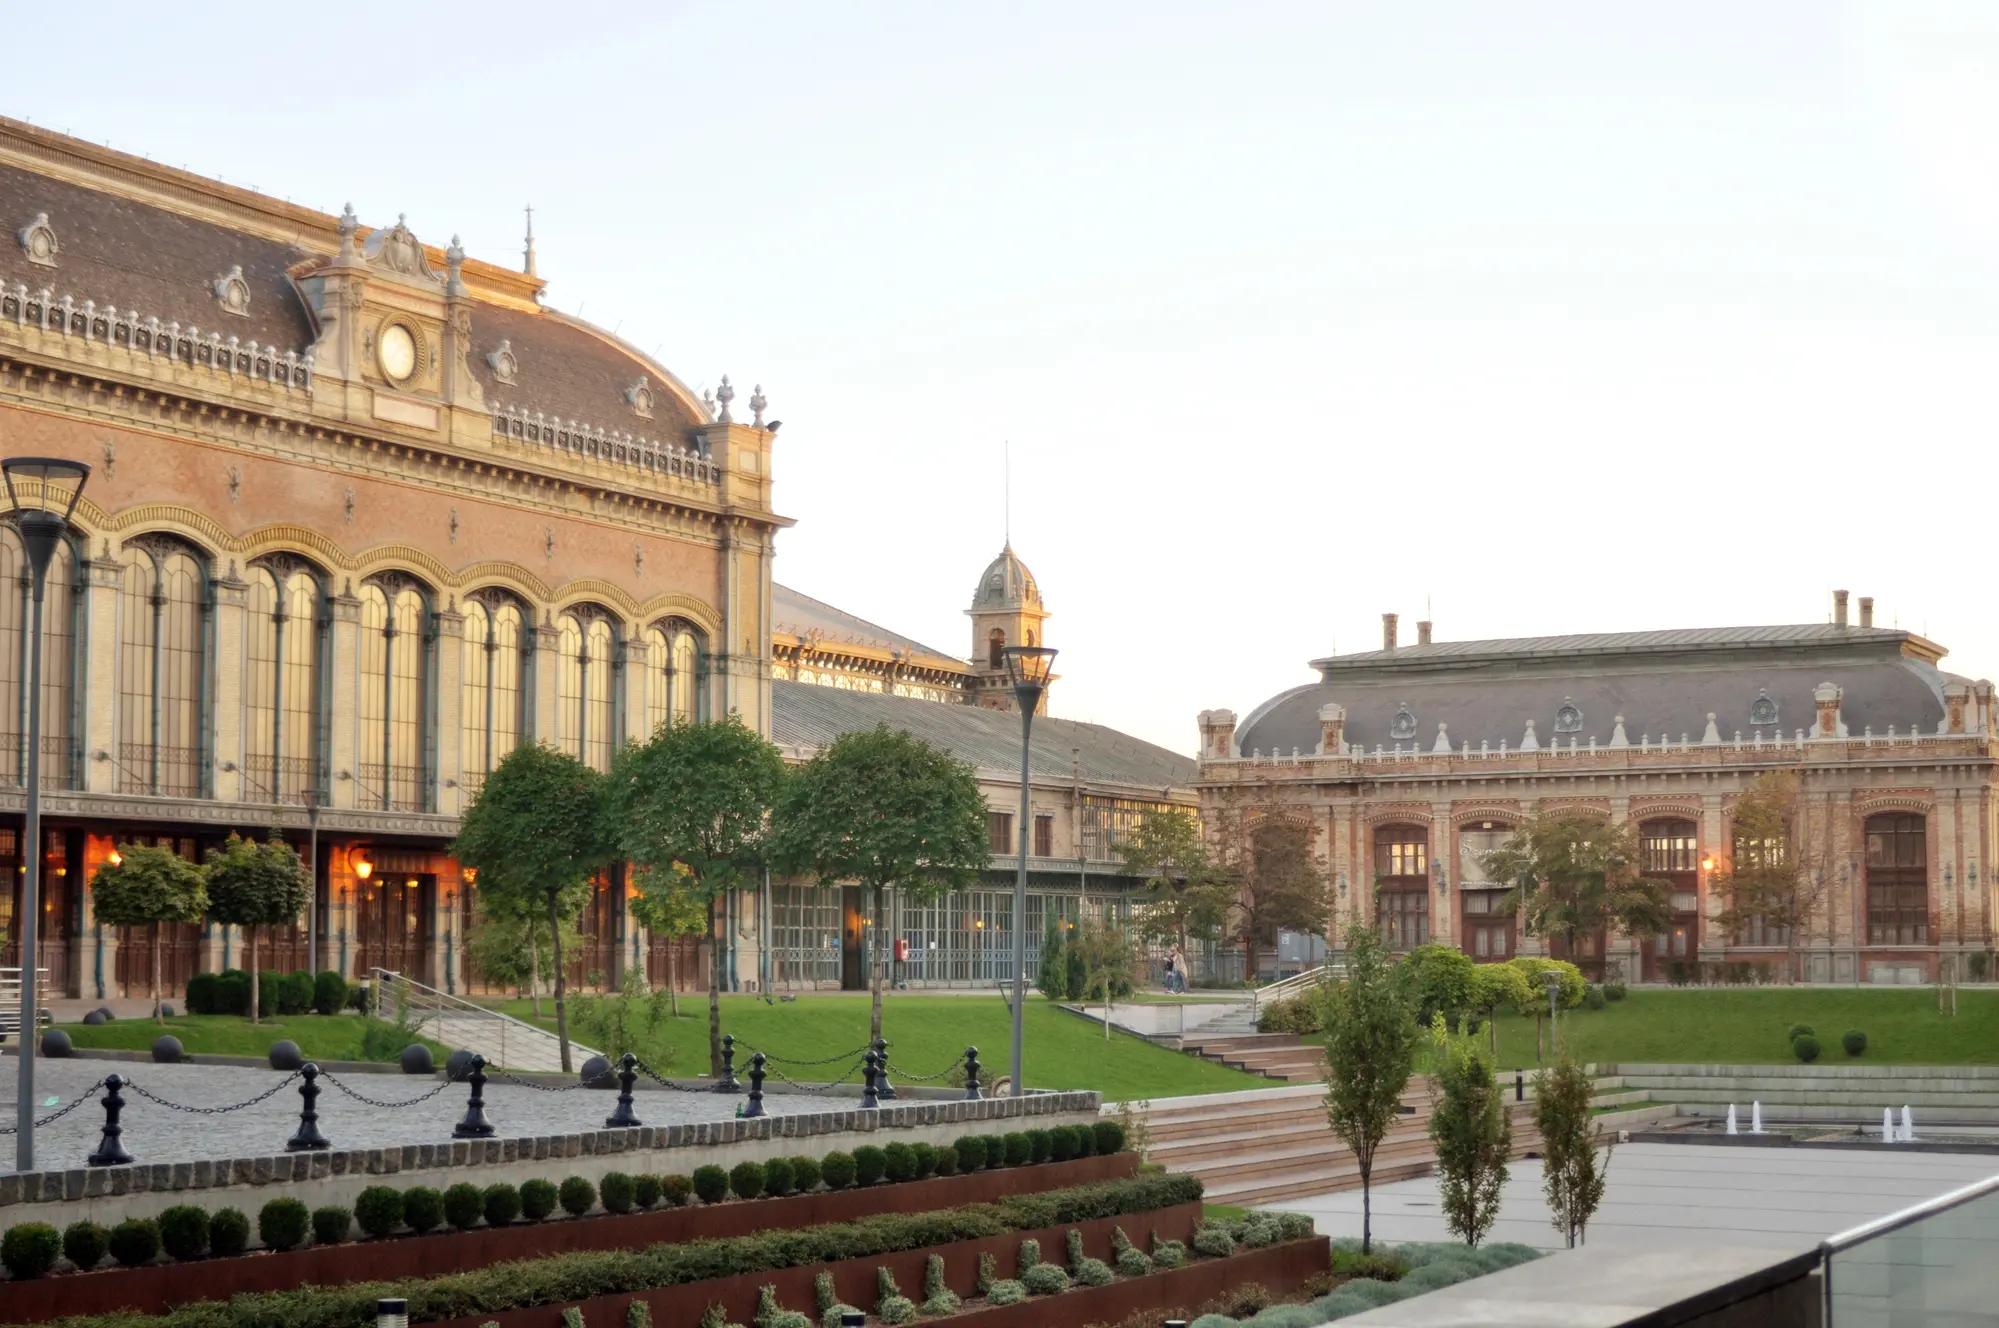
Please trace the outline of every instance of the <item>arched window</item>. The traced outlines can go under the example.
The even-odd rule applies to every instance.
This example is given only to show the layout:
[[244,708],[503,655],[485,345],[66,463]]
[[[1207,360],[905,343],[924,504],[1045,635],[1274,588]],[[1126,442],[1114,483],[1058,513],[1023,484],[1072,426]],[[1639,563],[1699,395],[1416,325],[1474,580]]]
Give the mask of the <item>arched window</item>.
[[532,662],[531,619],[519,602],[502,590],[482,590],[468,596],[464,609],[461,783],[468,792],[476,791],[500,760],[521,743],[527,731],[525,701],[531,690],[529,679]]
[[405,811],[431,811],[430,786],[429,699],[430,657],[436,633],[427,590],[402,574],[386,574],[363,584],[361,623],[359,805]]
[[[79,766],[76,671],[80,657],[82,599],[76,588],[77,549],[70,539],[60,541],[46,573],[43,609],[43,651],[40,782],[45,790],[75,788]],[[24,786],[27,762],[29,649],[32,632],[32,572],[15,526],[0,523],[0,706],[4,706],[4,718],[0,718],[0,782]]]
[[119,780],[121,792],[192,798],[207,794],[207,653],[212,597],[206,559],[171,536],[145,535],[126,544],[119,612]]
[[646,717],[648,731],[656,731],[662,724],[678,725],[703,721],[706,715],[706,650],[702,634],[690,623],[676,617],[650,627],[646,635],[647,660]]
[[1408,950],[1428,942],[1430,934],[1429,857],[1427,829],[1419,825],[1397,825],[1378,828],[1375,837],[1375,865],[1379,922],[1385,943],[1394,950]]
[[1928,944],[1928,907],[1926,829],[1924,816],[1907,813],[1887,813],[1870,816],[1866,822],[1866,872],[1869,945],[1919,945]]
[[587,605],[572,609],[558,619],[558,742],[560,749],[598,770],[608,770],[618,728],[619,684],[622,677],[619,630],[606,611]]
[[1005,645],[1005,632],[998,628],[994,628],[989,632],[988,649],[988,668],[997,669],[1003,666],[1003,652]]
[[1699,946],[1699,923],[1698,828],[1692,820],[1666,819],[1644,822],[1639,829],[1640,863],[1642,875],[1668,884],[1674,917],[1670,926],[1646,943],[1642,975],[1648,980],[1661,980],[1671,975],[1670,965],[1697,957]]
[[327,786],[322,765],[325,742],[324,654],[328,647],[330,618],[324,583],[316,569],[291,555],[272,555],[252,565],[248,573],[245,636],[244,800],[286,803],[327,802]]

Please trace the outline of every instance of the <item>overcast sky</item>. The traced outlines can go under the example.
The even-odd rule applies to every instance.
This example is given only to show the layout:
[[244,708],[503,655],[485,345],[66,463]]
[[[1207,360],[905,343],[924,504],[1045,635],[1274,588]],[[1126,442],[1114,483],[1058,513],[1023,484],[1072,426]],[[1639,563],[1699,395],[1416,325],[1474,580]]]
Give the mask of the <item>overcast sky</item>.
[[970,651],[965,605],[1003,537],[1002,445],[1013,446],[1012,541],[1041,583],[1061,657],[1053,709],[1191,752],[1198,709],[1250,707],[1309,676],[1307,658],[1378,645],[1382,611],[1436,618],[1438,638],[1824,620],[1832,586],[1876,596],[1880,621],[1928,632],[1971,677],[1999,674],[1987,484],[1999,366],[1999,6],[1974,0],[1781,3],[910,4],[402,6],[290,10],[259,4],[34,6],[15,14],[2,110],[55,128],[381,225],[403,212],[421,238],[517,264],[523,204],[532,202],[549,303],[618,330],[695,387],[763,383],[779,419],[780,580],[941,648]]

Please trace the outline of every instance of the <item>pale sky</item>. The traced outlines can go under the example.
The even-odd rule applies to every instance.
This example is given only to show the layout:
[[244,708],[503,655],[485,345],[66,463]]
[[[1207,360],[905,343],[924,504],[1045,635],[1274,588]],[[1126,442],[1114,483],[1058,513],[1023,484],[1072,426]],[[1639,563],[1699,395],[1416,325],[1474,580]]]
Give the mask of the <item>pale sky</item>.
[[777,448],[781,581],[941,648],[970,651],[965,605],[1003,536],[1002,450],[1013,446],[1012,538],[1055,612],[1046,639],[1062,649],[1052,709],[1191,752],[1200,708],[1248,709],[1310,676],[1307,658],[1378,645],[1382,611],[1436,618],[1438,638],[1824,620],[1833,586],[1877,597],[1879,621],[1924,631],[1950,648],[1947,669],[1999,675],[1984,473],[1999,403],[1999,3],[1917,0],[1862,3],[1071,4],[399,5],[352,8],[96,3],[15,12],[0,111],[334,212],[351,199],[363,219],[517,264],[523,204],[532,203],[549,303],[619,331],[694,386],[763,384],[784,427]]

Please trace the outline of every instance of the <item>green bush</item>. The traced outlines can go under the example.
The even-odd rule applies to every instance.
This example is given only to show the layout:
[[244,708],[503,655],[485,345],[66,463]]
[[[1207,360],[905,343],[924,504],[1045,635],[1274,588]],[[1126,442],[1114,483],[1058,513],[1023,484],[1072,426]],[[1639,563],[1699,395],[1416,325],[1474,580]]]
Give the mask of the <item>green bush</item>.
[[378,1185],[365,1188],[357,1197],[354,1209],[354,1217],[365,1234],[378,1239],[390,1236],[402,1222],[403,1212],[402,1192],[391,1187]]
[[1095,1136],[1093,1128],[1089,1126],[1070,1126],[1076,1141],[1076,1157],[1085,1159],[1095,1153]]
[[633,1202],[640,1210],[651,1210],[659,1205],[663,1196],[662,1178],[654,1174],[640,1174],[634,1178]]
[[1810,1025],[1799,1023],[1791,1026],[1787,1035],[1788,1039],[1795,1042],[1799,1038],[1803,1036],[1815,1036],[1815,1031]]
[[1191,1246],[1195,1252],[1208,1257],[1227,1257],[1235,1251],[1235,1241],[1221,1225],[1203,1224],[1195,1233]]
[[1075,1127],[1065,1125],[1055,1127],[1050,1131],[1051,1139],[1050,1156],[1052,1161],[1059,1162],[1070,1160],[1078,1156],[1078,1133]]
[[1026,1286],[1018,1279],[1002,1279],[992,1283],[987,1293],[987,1303],[997,1306],[1020,1303],[1029,1298]]
[[315,1013],[329,1016],[341,1013],[347,1004],[348,996],[347,982],[339,972],[328,970],[318,974],[313,979],[311,1005]]
[[821,1162],[822,1179],[829,1190],[838,1190],[848,1188],[854,1184],[856,1172],[855,1158],[850,1154],[836,1150],[826,1154]]
[[915,1166],[915,1178],[920,1179],[934,1175],[939,1151],[934,1145],[920,1142],[910,1146]]
[[232,1257],[243,1254],[249,1248],[250,1224],[248,1217],[240,1210],[233,1207],[225,1207],[213,1213],[210,1220],[209,1242],[211,1253],[217,1257]]
[[609,1171],[599,1180],[599,1196],[606,1213],[623,1214],[631,1211],[635,1201],[636,1184],[633,1177],[620,1171]]
[[[1115,1280],[1115,1273],[1108,1263],[1098,1258],[1090,1257],[1082,1260],[1078,1263],[1075,1274],[1075,1280],[1085,1286],[1098,1286],[1105,1285]],[[1144,1255],[1137,1255],[1142,1259]]]
[[272,1250],[283,1251],[293,1249],[305,1243],[310,1223],[310,1215],[305,1203],[293,1198],[281,1198],[268,1201],[260,1211],[257,1225],[259,1242]]
[[108,1246],[111,1255],[121,1266],[134,1267],[149,1263],[160,1253],[160,1233],[156,1223],[149,1219],[129,1218],[115,1225],[109,1233]]
[[417,1186],[403,1192],[403,1221],[415,1233],[424,1234],[434,1230],[443,1224],[443,1198],[439,1191],[431,1187]]
[[693,1193],[705,1204],[722,1203],[728,1196],[728,1174],[722,1167],[710,1164],[696,1168],[692,1176]]
[[821,1171],[818,1159],[800,1155],[790,1158],[793,1176],[793,1190],[797,1193],[809,1193],[816,1189],[821,1181]]
[[1820,1043],[1814,1035],[1806,1034],[1793,1040],[1792,1048],[1799,1061],[1809,1063],[1816,1060],[1821,1050]]
[[458,1230],[470,1229],[480,1221],[483,1215],[483,1197],[479,1188],[468,1182],[460,1182],[449,1187],[444,1194],[444,1213],[446,1222]]
[[1605,997],[1610,1001],[1620,1001],[1627,998],[1628,990],[1626,984],[1620,981],[1614,981],[1605,984],[1603,988]]
[[761,1164],[746,1160],[735,1165],[729,1172],[729,1190],[738,1197],[747,1200],[752,1200],[761,1196],[764,1188],[764,1172]]
[[988,1169],[1000,1169],[1007,1165],[1006,1145],[1004,1136],[1000,1134],[983,1135],[985,1143],[985,1163]]
[[688,1205],[694,1196],[694,1183],[690,1177],[682,1174],[668,1174],[661,1178],[662,1200],[674,1207],[683,1207]]
[[1585,988],[1584,1006],[1591,1010],[1602,1010],[1605,1006],[1607,998],[1605,990],[1602,986],[1591,984]]
[[882,1150],[884,1157],[884,1178],[894,1184],[916,1179],[917,1169],[915,1154],[910,1145],[900,1142],[887,1144]]
[[959,1137],[953,1144],[957,1173],[969,1174],[985,1167],[987,1154],[984,1137],[975,1135],[968,1135]]
[[597,1197],[595,1188],[587,1178],[580,1176],[570,1176],[561,1182],[558,1189],[559,1202],[564,1211],[579,1218],[589,1212]]
[[1067,1272],[1059,1266],[1051,1263],[1039,1263],[1023,1271],[1020,1280],[1029,1292],[1036,1294],[1056,1294],[1069,1289],[1071,1280]]
[[914,1322],[917,1317],[917,1310],[913,1301],[903,1295],[891,1271],[885,1265],[877,1269],[876,1317],[885,1325],[900,1325]]
[[311,1214],[312,1239],[315,1245],[332,1245],[344,1242],[349,1238],[354,1221],[354,1213],[344,1206],[328,1205],[313,1210]]
[[1125,1130],[1121,1123],[1111,1120],[1099,1120],[1092,1128],[1094,1139],[1094,1151],[1099,1155],[1113,1155],[1123,1151],[1126,1139]]
[[101,1225],[88,1220],[80,1220],[69,1225],[62,1233],[62,1253],[77,1269],[85,1271],[92,1269],[102,1262],[108,1252],[108,1231]]
[[[521,1211],[520,1193],[516,1186],[497,1181],[485,1187],[481,1194],[482,1211],[487,1224],[492,1227],[505,1227],[511,1225]],[[568,1187],[565,1181],[564,1190]]]
[[38,1222],[27,1222],[10,1227],[0,1239],[0,1261],[16,1279],[38,1278],[53,1268],[64,1244],[63,1238],[52,1225]]
[[214,990],[212,1013],[223,1015],[244,1015],[248,1014],[250,984],[249,975],[242,970],[228,969],[218,975]]
[[943,1177],[955,1175],[959,1171],[957,1156],[954,1146],[948,1144],[937,1147],[934,1174]]
[[1052,1132],[1044,1127],[1027,1131],[1031,1146],[1030,1161],[1035,1164],[1045,1163],[1051,1159],[1052,1141]]
[[1118,1274],[1128,1277],[1142,1276],[1153,1271],[1153,1262],[1142,1250],[1132,1247],[1119,1252],[1116,1256],[1115,1270]]
[[1187,1252],[1185,1244],[1176,1240],[1163,1239],[1156,1230],[1151,1233],[1151,1257],[1159,1267],[1169,1269],[1184,1266],[1187,1260]]
[[1258,1012],[1257,1031],[1268,1033],[1290,1033],[1305,1037],[1315,1037],[1323,1032],[1323,997],[1319,991],[1308,990],[1263,1006]]
[[1009,1167],[1027,1166],[1032,1160],[1032,1142],[1024,1132],[1012,1132],[1003,1136],[1004,1154],[1003,1158],[1004,1164]]
[[185,1012],[190,1015],[203,1015],[215,1013],[215,990],[218,979],[215,973],[202,972],[191,975],[187,981],[184,994]]
[[1850,1030],[1843,1035],[1842,1040],[1843,1048],[1849,1056],[1859,1056],[1865,1052],[1868,1041],[1867,1036],[1864,1032],[1857,1030]]
[[523,1182],[519,1188],[521,1215],[531,1222],[539,1222],[545,1220],[555,1211],[558,1204],[558,1192],[555,1184],[545,1179],[537,1178]]
[[184,1262],[200,1258],[208,1250],[210,1219],[206,1209],[190,1204],[172,1205],[158,1215],[157,1222],[161,1247],[170,1258]]
[[771,1197],[782,1197],[791,1193],[794,1185],[794,1172],[789,1158],[768,1158],[763,1164],[763,1185],[765,1193]]
[[1444,1013],[1455,1022],[1455,1017],[1471,1005],[1473,959],[1455,946],[1429,943],[1412,948],[1402,959],[1399,968],[1418,1007],[1417,1016],[1419,1023],[1427,1028],[1437,1012]]
[[886,1169],[886,1157],[882,1148],[871,1145],[864,1145],[853,1149],[855,1168],[855,1184],[861,1187],[873,1185],[882,1179]]

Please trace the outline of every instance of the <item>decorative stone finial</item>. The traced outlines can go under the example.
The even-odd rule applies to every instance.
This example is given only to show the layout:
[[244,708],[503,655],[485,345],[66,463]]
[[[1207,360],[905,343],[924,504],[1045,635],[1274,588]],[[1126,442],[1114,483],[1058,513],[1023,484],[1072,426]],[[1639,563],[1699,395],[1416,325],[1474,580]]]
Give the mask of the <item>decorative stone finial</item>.
[[354,240],[359,228],[358,217],[350,201],[345,206],[338,225],[338,232],[340,239],[339,262],[352,262],[356,257]]
[[454,233],[446,253],[448,268],[447,294],[451,296],[461,296],[467,294],[467,289],[462,279],[462,267],[466,256],[459,235]]
[[753,417],[752,422],[753,426],[760,429],[764,427],[764,413],[768,404],[759,383],[753,389],[753,393],[749,401],[749,405]]
[[735,396],[735,390],[731,385],[728,377],[725,373],[715,394],[720,408],[716,419],[721,423],[733,423],[729,407]]

